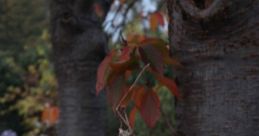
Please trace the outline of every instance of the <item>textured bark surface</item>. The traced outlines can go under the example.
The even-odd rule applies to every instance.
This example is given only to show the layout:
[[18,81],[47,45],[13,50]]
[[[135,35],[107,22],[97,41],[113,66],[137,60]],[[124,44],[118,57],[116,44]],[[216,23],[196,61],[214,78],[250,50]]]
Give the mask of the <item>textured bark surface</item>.
[[[93,0],[50,0],[51,29],[55,67],[55,68],[59,86],[59,99],[61,114],[60,121],[58,125],[58,136],[101,136],[105,135],[105,120],[106,110],[104,95],[96,96],[95,89],[97,67],[105,55],[104,47],[106,46],[106,35],[102,32],[101,23],[102,23],[93,10],[92,6],[95,1]],[[101,1],[102,5],[105,1]]]
[[[177,122],[179,132],[186,136],[259,136],[259,46],[258,42],[259,36],[259,0],[194,0],[188,3],[187,0],[168,0],[169,17],[174,21],[170,25],[170,44],[174,49],[173,54],[178,56],[185,67],[184,71],[179,72],[179,78],[183,96],[183,100],[177,103]],[[217,6],[213,2],[221,2]],[[216,7],[209,8],[212,5]],[[212,12],[210,14],[205,12]]]

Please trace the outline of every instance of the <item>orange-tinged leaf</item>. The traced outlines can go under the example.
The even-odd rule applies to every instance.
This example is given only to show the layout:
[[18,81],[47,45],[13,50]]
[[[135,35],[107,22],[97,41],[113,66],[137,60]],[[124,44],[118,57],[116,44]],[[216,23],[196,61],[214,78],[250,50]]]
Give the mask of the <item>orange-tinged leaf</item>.
[[143,118],[148,127],[153,128],[158,120],[159,120],[160,116],[160,102],[157,94],[151,89],[146,92],[142,103],[140,109],[139,107],[141,117]]
[[150,15],[150,28],[152,31],[156,31],[159,25],[163,26],[164,24],[164,19],[161,13],[157,12],[154,13]]
[[150,20],[150,28],[152,31],[156,31],[158,27],[159,23],[158,24],[157,16],[155,14],[151,14],[150,18],[149,22]]
[[137,108],[135,107],[134,106],[130,113],[129,118],[129,122],[131,127],[134,128],[135,120],[136,120],[136,116]]
[[136,107],[140,108],[143,101],[144,96],[146,92],[145,87],[143,86],[137,86],[136,88],[135,86],[133,97],[133,99],[135,103]]
[[113,55],[112,51],[110,54],[106,56],[102,62],[100,64],[98,68],[97,74],[96,89],[96,94],[99,94],[101,90],[105,87],[106,81],[105,75],[107,72],[109,66],[109,62],[110,63],[112,59],[112,53]]
[[45,107],[43,111],[41,116],[42,122],[43,122],[49,125],[55,125],[57,123],[59,116],[59,108],[54,106],[52,107]]
[[128,86],[126,86],[124,79],[124,77],[122,76],[117,76],[116,78],[115,76],[113,83],[108,86],[107,89],[107,94],[108,100],[111,105],[113,109],[114,110],[115,110],[118,104],[121,100],[121,99],[124,95],[127,90],[128,90]]

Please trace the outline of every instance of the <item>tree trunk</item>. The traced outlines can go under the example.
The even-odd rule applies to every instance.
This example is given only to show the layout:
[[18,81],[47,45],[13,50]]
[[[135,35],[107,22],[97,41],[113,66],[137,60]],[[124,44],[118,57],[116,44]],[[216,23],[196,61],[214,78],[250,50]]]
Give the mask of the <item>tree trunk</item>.
[[172,20],[169,27],[170,31],[170,44],[174,55],[178,56],[185,67],[184,70],[180,71],[178,77],[183,96],[183,100],[177,103],[177,126],[180,133],[185,136],[259,136],[259,46],[258,42],[259,36],[259,0],[253,0],[168,0],[169,15]]
[[105,121],[106,109],[104,95],[96,96],[95,90],[96,74],[98,66],[105,54],[104,48],[107,44],[106,37],[102,30],[101,25],[102,22],[94,12],[93,5],[96,1],[92,0],[50,0],[50,15],[53,50],[56,74],[58,79],[59,89],[60,116],[60,121],[58,125],[58,136],[101,136],[105,135]]

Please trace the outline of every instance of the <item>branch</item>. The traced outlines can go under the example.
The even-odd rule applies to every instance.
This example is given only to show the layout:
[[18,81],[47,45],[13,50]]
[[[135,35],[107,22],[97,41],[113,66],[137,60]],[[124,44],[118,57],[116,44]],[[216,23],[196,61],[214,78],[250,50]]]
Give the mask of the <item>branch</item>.
[[191,16],[194,17],[202,19],[211,17],[218,13],[218,12],[223,4],[223,1],[226,1],[224,0],[214,0],[212,4],[207,8],[205,9],[201,9],[197,7],[192,4],[191,3],[190,1],[186,0],[179,0],[180,5],[185,12]]
[[118,110],[121,105],[121,103],[125,100],[128,95],[136,85],[140,78],[148,67],[150,66],[150,63],[149,63],[146,65],[145,66],[138,75],[136,79],[129,89],[129,90],[123,97],[118,104],[116,108],[116,112]]
[[117,113],[119,117],[122,121],[128,128],[130,135],[133,135],[133,131],[129,123],[129,120],[126,113],[125,114],[125,109],[124,112],[124,116],[121,114],[120,109],[121,104],[126,98],[132,90],[136,85],[140,78],[148,67],[150,66],[150,64],[146,64],[148,65],[144,65],[146,66],[141,70],[136,79],[129,89],[129,90],[123,97],[119,102],[116,108],[116,113]]

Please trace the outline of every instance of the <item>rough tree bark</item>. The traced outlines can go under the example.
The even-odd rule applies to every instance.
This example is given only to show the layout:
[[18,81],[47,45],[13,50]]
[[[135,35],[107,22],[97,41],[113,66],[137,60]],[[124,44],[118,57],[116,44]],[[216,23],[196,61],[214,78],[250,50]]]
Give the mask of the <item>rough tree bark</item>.
[[50,20],[55,68],[58,81],[59,100],[61,113],[60,120],[58,127],[58,136],[101,136],[105,135],[105,101],[103,95],[97,97],[95,91],[96,73],[98,65],[103,58],[105,54],[104,48],[107,44],[106,37],[102,30],[101,25],[102,21],[98,17],[94,11],[93,6],[94,2],[98,2],[102,5],[105,5],[105,0],[100,1],[94,0],[50,0]]
[[178,129],[180,133],[185,136],[259,136],[259,46],[258,42],[259,36],[259,0],[168,0],[169,15],[172,21],[170,24],[170,43],[174,55],[178,56],[185,67],[185,70],[179,72],[179,80],[183,96],[183,100],[177,103],[177,111]]

